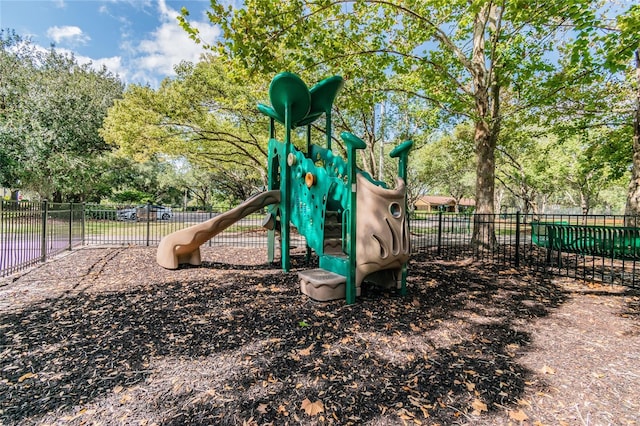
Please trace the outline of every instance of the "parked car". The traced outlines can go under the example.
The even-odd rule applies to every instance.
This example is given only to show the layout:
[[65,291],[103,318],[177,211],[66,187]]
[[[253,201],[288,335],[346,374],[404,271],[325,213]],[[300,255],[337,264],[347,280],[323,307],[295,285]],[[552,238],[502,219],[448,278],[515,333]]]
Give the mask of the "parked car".
[[[139,206],[117,210],[117,220],[129,220],[133,221],[138,219],[147,220],[148,205],[139,205]],[[157,205],[149,205],[150,220],[170,220],[173,216],[172,209],[169,207]]]

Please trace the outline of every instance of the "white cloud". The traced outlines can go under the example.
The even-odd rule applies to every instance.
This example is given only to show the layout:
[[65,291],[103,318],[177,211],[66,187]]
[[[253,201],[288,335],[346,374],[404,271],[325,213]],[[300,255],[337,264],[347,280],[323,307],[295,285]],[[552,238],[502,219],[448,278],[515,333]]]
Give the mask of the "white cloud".
[[52,26],[47,31],[47,36],[52,39],[57,43],[63,42],[74,45],[82,44],[86,44],[90,39],[90,37],[82,31],[80,27],[74,26]]
[[[81,64],[91,63],[91,67],[97,70],[101,69],[103,65],[122,80],[128,83],[148,84],[153,87],[158,87],[162,79],[175,74],[173,68],[182,61],[197,62],[205,51],[201,44],[196,44],[179,25],[177,19],[179,12],[168,6],[165,0],[108,0],[98,7],[98,11],[118,21],[120,25],[119,53],[113,57],[92,58],[74,53],[77,62]],[[157,15],[157,27],[136,41],[134,34],[135,22],[130,21],[128,17],[114,15],[110,4],[123,3],[144,11],[153,4]],[[47,32],[47,36],[54,41],[72,49],[76,46],[86,44],[92,39],[77,26],[53,26]],[[207,43],[213,44],[221,32],[209,22],[204,11],[200,19],[190,20],[191,25],[199,29],[200,37]],[[55,49],[66,54],[73,51],[59,46]]]
[[[201,54],[205,52],[202,46],[195,43],[179,25],[176,18],[180,13],[167,6],[165,0],[158,0],[158,6],[160,25],[150,35],[151,37],[143,40],[136,46],[136,50],[139,55],[135,62],[139,70],[136,74],[139,79],[151,75],[174,75],[173,67],[183,61],[197,62]],[[191,22],[200,32],[200,36],[206,41],[212,43],[218,37],[220,30],[204,20]]]
[[126,81],[128,76],[129,72],[122,62],[122,57],[118,56],[94,59],[90,59],[92,63],[91,67],[96,70],[101,70],[103,66],[107,68],[110,72],[116,75],[122,80]]

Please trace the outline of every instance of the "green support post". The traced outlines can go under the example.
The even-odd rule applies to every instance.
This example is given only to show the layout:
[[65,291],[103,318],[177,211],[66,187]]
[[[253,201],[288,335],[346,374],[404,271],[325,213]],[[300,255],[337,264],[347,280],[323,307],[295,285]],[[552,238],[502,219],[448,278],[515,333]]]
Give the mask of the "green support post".
[[348,250],[349,264],[345,296],[347,305],[355,303],[356,293],[355,277],[356,263],[356,222],[357,202],[356,167],[356,156],[355,154],[357,149],[363,149],[367,146],[361,139],[352,134],[344,131],[341,136],[347,147],[348,171],[348,208],[349,212],[348,217]]
[[[408,156],[414,141],[408,140],[399,145],[390,152],[390,157],[399,159],[398,172],[400,178],[404,180],[406,186],[407,184],[407,178]],[[408,271],[406,262],[402,267],[401,278],[401,283],[400,294],[404,296],[407,292],[406,284]],[[410,221],[408,213],[408,207],[405,195],[405,211],[407,223],[407,227],[409,228],[409,236],[410,234]]]
[[291,152],[291,129],[309,114],[311,101],[309,90],[304,82],[297,75],[287,72],[283,72],[274,77],[270,85],[269,92],[272,108],[262,106],[261,110],[274,118],[274,115],[282,120],[285,127],[284,152],[281,153],[280,164],[281,179],[280,188],[282,196],[280,205],[281,223],[281,247],[282,267],[285,272],[290,271],[290,240],[291,188],[291,168],[288,163],[288,157]]
[[288,104],[285,109],[285,149],[281,165],[284,171],[284,177],[281,183],[282,204],[281,215],[281,231],[282,247],[281,251],[282,267],[285,272],[290,271],[290,226],[291,192],[290,187],[291,169],[287,162],[287,157],[291,151],[290,148],[291,144],[290,139],[291,131],[290,133],[291,118],[290,107]]

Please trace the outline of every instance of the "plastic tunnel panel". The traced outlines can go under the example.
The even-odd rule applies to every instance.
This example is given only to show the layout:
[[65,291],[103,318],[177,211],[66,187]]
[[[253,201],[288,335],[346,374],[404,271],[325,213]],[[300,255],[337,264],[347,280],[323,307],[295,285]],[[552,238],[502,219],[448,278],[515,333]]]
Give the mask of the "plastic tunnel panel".
[[177,269],[180,264],[201,265],[200,246],[230,226],[248,215],[269,205],[279,203],[282,195],[278,189],[260,193],[248,199],[235,208],[204,222],[172,233],[162,238],[158,247],[156,257],[157,263],[161,266],[168,269]]

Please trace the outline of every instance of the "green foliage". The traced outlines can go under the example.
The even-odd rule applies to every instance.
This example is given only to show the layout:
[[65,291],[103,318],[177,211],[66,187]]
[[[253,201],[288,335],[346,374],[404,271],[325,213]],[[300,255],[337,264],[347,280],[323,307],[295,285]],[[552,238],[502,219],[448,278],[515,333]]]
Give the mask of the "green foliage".
[[[237,196],[257,181],[266,180],[266,146],[268,135],[268,120],[259,114],[255,106],[266,97],[267,80],[254,83],[246,80],[220,58],[210,56],[198,64],[183,63],[176,69],[177,75],[174,79],[164,81],[158,90],[135,85],[129,86],[122,99],[117,101],[110,110],[101,131],[102,136],[112,145],[119,147],[121,154],[142,161],[162,155],[175,159],[181,158],[193,168],[225,177],[231,175],[217,189],[229,196]],[[240,183],[241,191],[224,187],[234,179]]]
[[457,126],[451,136],[445,135],[422,147],[414,156],[416,174],[415,178],[426,185],[425,192],[433,194],[449,195],[458,201],[464,197],[472,197],[474,192],[474,174],[475,170],[472,146],[473,135],[471,123],[466,123]]
[[[576,87],[599,86],[604,81],[595,78],[606,71],[610,55],[604,54],[602,33],[608,25],[602,14],[607,11],[599,2],[588,0],[556,0],[541,2],[522,0],[497,3],[486,0],[419,0],[398,2],[358,1],[353,2],[290,0],[275,3],[268,0],[246,0],[239,9],[214,0],[209,15],[211,21],[222,28],[224,37],[212,49],[242,63],[249,70],[270,74],[284,70],[297,72],[303,75],[340,74],[346,78],[346,88],[351,88],[344,103],[337,105],[344,127],[350,127],[367,141],[369,152],[364,154],[363,167],[371,172],[376,139],[371,112],[376,103],[398,94],[406,95],[406,103],[419,106],[413,117],[417,128],[423,131],[435,127],[448,131],[457,123],[469,120],[474,124],[473,138],[467,141],[476,161],[476,193],[478,212],[493,212],[496,150],[504,121],[515,115],[528,114],[534,124],[547,114],[560,118],[554,111],[564,111],[563,121],[549,116],[549,122],[573,121],[575,125],[587,109],[563,108]],[[189,25],[187,11],[183,10],[180,24],[198,41],[197,31]],[[399,119],[390,134],[410,134]],[[619,21],[620,26],[635,28],[635,20],[626,18]],[[633,31],[626,30],[627,38],[634,38]],[[592,106],[603,97],[594,95]],[[626,16],[633,17],[637,13],[633,8]],[[565,127],[575,133],[576,125]]]
[[109,198],[114,202],[122,204],[140,204],[149,201],[153,200],[153,195],[147,192],[137,190],[133,189],[130,189],[115,193]]
[[3,171],[0,177],[3,185],[37,192],[42,198],[76,201],[83,200],[95,193],[104,192],[92,185],[102,164],[101,155],[111,150],[98,133],[107,109],[122,92],[122,82],[105,70],[95,71],[87,65],[79,65],[74,57],[59,53],[53,49],[45,52],[37,50],[32,44],[13,33],[4,31],[0,32],[0,143],[0,159]]

